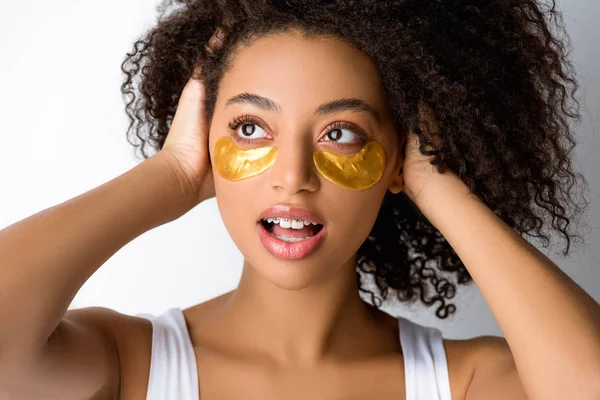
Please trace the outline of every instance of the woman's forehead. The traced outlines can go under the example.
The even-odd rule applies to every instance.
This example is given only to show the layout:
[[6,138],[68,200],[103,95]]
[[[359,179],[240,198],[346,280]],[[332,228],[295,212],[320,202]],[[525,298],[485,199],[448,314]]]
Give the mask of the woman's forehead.
[[244,92],[270,94],[269,98],[276,98],[279,104],[295,109],[304,106],[314,107],[334,98],[357,98],[381,111],[386,105],[375,66],[367,55],[344,41],[330,36],[323,36],[307,38],[292,32],[269,35],[255,40],[250,45],[239,48],[232,57],[232,61],[219,86],[219,96],[221,101],[225,102],[230,98]]

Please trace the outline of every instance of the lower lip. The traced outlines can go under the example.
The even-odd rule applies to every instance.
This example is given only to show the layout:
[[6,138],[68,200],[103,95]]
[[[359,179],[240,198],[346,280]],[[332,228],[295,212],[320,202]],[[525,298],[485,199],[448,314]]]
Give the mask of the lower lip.
[[275,256],[284,259],[301,259],[313,253],[321,242],[323,238],[326,227],[324,225],[317,234],[307,239],[297,242],[287,242],[279,239],[270,234],[264,227],[262,223],[258,222],[258,229],[261,242],[268,251]]

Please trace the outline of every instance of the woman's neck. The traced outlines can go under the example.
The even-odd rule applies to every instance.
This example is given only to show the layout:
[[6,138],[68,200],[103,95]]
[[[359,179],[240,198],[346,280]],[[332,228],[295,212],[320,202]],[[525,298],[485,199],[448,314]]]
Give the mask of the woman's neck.
[[337,269],[335,273],[308,287],[294,290],[280,288],[265,279],[245,260],[241,278],[238,286],[214,315],[213,322],[220,326],[229,343],[237,343],[240,350],[247,349],[253,353],[257,351],[281,365],[312,365],[332,356],[345,358],[362,357],[390,350],[390,346],[399,349],[397,333],[393,328],[393,318],[363,301],[359,295],[357,283],[355,257],[352,257],[346,264]]

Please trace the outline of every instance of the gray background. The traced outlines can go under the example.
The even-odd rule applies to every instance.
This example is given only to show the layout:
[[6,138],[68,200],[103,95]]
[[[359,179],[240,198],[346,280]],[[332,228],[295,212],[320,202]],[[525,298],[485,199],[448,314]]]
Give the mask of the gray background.
[[[122,79],[120,64],[137,36],[154,23],[156,1],[142,0],[72,1],[48,2],[40,0],[3,1],[0,5],[0,111],[3,124],[0,149],[0,228],[87,191],[125,172],[137,163],[125,138],[127,122],[119,89]],[[171,307],[187,307],[235,288],[241,269],[242,257],[224,229],[214,198],[200,205],[178,220],[145,233],[121,249],[88,280],[69,307],[106,306],[131,315],[140,312],[160,313]],[[558,249],[540,249],[598,301],[600,297],[600,160],[600,142],[594,129],[600,119],[600,47],[598,43],[600,4],[597,0],[564,0],[558,4],[563,11],[574,49],[572,56],[578,70],[585,102],[583,123],[578,126],[577,166],[589,180],[592,200],[588,213],[591,231],[586,232],[587,247],[564,259],[558,255]],[[442,321],[435,318],[433,309],[401,305],[387,310],[424,324],[439,327],[447,338],[466,338],[486,334],[503,335],[476,286],[459,288],[455,302],[459,310],[452,318]]]

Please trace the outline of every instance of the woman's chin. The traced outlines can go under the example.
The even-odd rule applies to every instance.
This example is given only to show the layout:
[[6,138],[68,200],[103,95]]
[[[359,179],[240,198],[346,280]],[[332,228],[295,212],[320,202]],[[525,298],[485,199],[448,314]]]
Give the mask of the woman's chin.
[[305,263],[297,261],[291,262],[283,260],[279,260],[271,263],[267,268],[255,269],[263,278],[279,288],[287,290],[299,290],[304,289],[319,282],[324,279],[324,270],[313,263],[307,262]]
[[[253,281],[266,281],[279,288],[292,291],[304,289],[323,281],[334,270],[329,270],[334,263],[328,262],[315,262],[315,260],[287,260],[275,259],[265,260],[265,257],[260,257],[260,261],[254,257],[253,261],[246,257],[244,264],[244,274],[254,275]],[[272,258],[267,255],[267,258]]]

